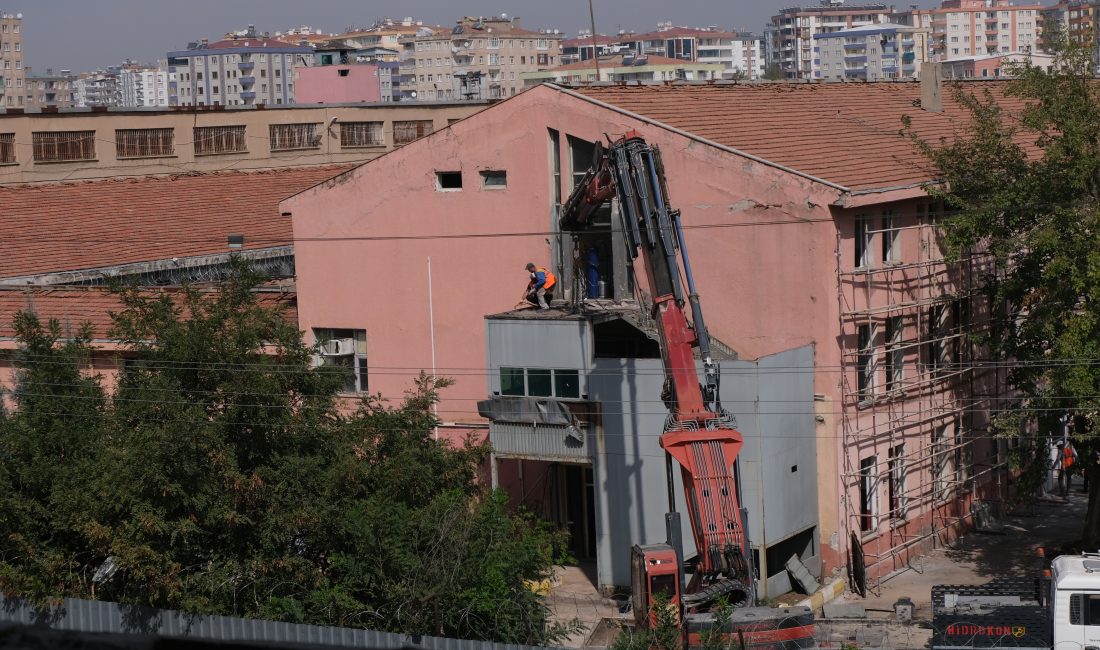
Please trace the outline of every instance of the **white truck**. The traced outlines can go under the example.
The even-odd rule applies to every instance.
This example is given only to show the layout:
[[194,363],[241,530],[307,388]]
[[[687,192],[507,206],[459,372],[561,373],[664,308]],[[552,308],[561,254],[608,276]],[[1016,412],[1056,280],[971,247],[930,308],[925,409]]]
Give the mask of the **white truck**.
[[1100,650],[1100,553],[1057,556],[1041,575],[1033,578],[1000,578],[983,585],[936,585],[932,591],[933,621],[932,650],[955,650],[997,647],[1066,650]]

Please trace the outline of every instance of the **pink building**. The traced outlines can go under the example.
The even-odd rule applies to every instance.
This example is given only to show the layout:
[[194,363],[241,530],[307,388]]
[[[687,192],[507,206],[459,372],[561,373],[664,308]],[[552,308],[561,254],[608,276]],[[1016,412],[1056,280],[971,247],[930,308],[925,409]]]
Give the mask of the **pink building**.
[[[816,487],[812,547],[796,551],[822,576],[838,575],[856,557],[870,582],[907,566],[910,558],[960,533],[979,501],[1000,499],[1010,479],[1004,447],[986,431],[990,406],[1000,382],[969,363],[974,351],[968,336],[985,308],[970,283],[981,257],[946,264],[936,233],[940,209],[921,189],[929,171],[911,144],[898,134],[903,114],[925,138],[951,134],[965,112],[947,100],[943,112],[920,110],[921,86],[910,83],[775,86],[699,85],[566,88],[541,85],[284,201],[280,211],[293,217],[300,324],[310,342],[342,337],[365,343],[355,362],[370,390],[397,399],[422,369],[457,378],[439,406],[446,436],[485,428],[474,403],[499,387],[497,362],[486,349],[486,316],[511,309],[526,281],[523,266],[528,260],[549,266],[572,288],[574,251],[596,246],[611,260],[604,272],[611,304],[628,306],[636,297],[611,226],[577,241],[557,231],[555,215],[561,202],[590,164],[593,142],[635,130],[662,150],[673,205],[682,209],[685,235],[711,334],[734,349],[741,360],[762,360],[811,345],[812,363],[766,372],[812,375],[811,406],[787,413],[779,399],[756,408],[791,417],[790,427],[809,426],[816,443]],[[658,395],[624,393],[623,402],[604,404],[604,421],[618,416],[630,451],[611,454],[609,432],[597,429],[587,486],[598,544],[628,555],[630,543],[662,538],[663,501],[642,494],[660,488],[662,460],[652,430],[625,419],[629,407],[660,410]],[[616,566],[599,572],[601,587],[621,584],[623,554],[604,559]],[[523,344],[523,322],[515,330],[514,358],[528,357],[537,340]],[[796,472],[796,467],[769,468],[765,457],[753,472]],[[800,497],[779,492],[762,496],[766,504]],[[578,317],[562,312],[561,328],[578,327]],[[621,369],[626,382],[639,367],[628,359]],[[576,334],[576,350],[587,346],[584,332]],[[599,463],[620,464],[616,474]]]
[[354,64],[352,65],[332,65],[309,67],[299,67],[295,69],[296,80],[296,103],[301,104],[326,104],[371,103],[382,101],[380,68],[378,64]]

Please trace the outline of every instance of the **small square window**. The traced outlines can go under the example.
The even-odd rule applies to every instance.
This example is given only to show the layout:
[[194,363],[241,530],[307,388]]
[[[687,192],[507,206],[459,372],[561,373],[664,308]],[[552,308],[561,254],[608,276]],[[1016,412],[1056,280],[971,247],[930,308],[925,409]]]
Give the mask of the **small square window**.
[[502,367],[500,370],[501,395],[510,396],[523,396],[526,392],[523,368],[516,368]]
[[552,392],[551,371],[548,369],[534,369],[532,368],[527,370],[528,388],[528,395],[532,397],[552,397]]
[[579,398],[580,394],[579,389],[579,374],[577,370],[567,370],[559,369],[554,371],[555,396],[559,398]]
[[480,172],[484,188],[507,188],[507,175],[506,171],[500,170],[484,170]]
[[346,77],[350,74],[348,69],[341,69],[339,70],[338,71],[338,75],[342,77]]
[[437,190],[458,190],[462,189],[462,175],[460,171],[443,171],[436,172]]

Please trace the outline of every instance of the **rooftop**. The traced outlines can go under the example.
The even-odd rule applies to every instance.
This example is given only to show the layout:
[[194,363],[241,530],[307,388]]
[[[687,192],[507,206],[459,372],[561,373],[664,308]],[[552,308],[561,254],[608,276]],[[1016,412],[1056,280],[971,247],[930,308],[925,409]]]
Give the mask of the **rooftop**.
[[243,172],[224,172],[173,176],[0,187],[0,205],[4,206],[4,230],[0,238],[5,253],[0,257],[0,278],[99,268],[175,258],[228,253],[227,237],[231,234],[244,235],[243,251],[291,245],[293,239],[290,219],[280,216],[278,201],[349,169],[349,165],[334,166]]
[[[720,66],[721,64],[704,63],[659,56],[637,56],[633,54],[618,54],[598,57],[601,68],[641,67],[646,66],[689,66],[693,68],[713,66]],[[593,60],[589,59],[557,67],[546,72],[582,70],[595,70],[595,64]]]
[[917,31],[922,28],[895,23],[875,23],[832,32],[814,34],[814,39],[833,38],[870,33],[876,33],[884,31],[900,30],[907,31]]
[[[117,295],[104,288],[61,287],[57,288],[0,288],[0,341],[13,339],[16,335],[12,324],[15,314],[21,311],[28,311],[37,314],[41,320],[57,319],[61,325],[63,336],[73,336],[84,323],[91,324],[93,340],[109,340],[112,323],[110,312],[120,312],[123,307]],[[296,295],[292,287],[286,291],[261,291],[258,297],[261,304],[281,309],[288,322],[297,324],[297,310]],[[147,289],[151,293],[176,293],[171,289]]]
[[[932,179],[931,171],[918,151],[900,132],[903,116],[911,116],[914,132],[926,139],[950,138],[969,119],[967,111],[954,100],[949,87],[943,87],[944,112],[936,113],[920,110],[920,83],[912,82],[841,83],[815,83],[621,85],[601,84],[575,87],[569,91],[602,102],[662,124],[853,191],[915,186]],[[967,81],[976,93],[988,90],[1008,110],[1021,107],[1021,100],[1003,96],[1004,81]]]

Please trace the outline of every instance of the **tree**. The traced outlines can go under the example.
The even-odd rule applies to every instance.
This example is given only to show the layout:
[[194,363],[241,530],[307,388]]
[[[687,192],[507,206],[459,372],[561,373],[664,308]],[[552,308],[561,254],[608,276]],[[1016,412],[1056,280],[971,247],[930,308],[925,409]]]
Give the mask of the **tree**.
[[763,74],[763,79],[773,81],[783,80],[786,79],[786,75],[778,63],[773,62],[767,65]]
[[[999,269],[983,279],[991,304],[1005,308],[990,310],[990,344],[995,359],[1010,363],[1009,384],[1023,397],[1001,420],[1001,430],[1013,431],[1003,423],[1026,417],[1039,422],[1042,431],[1057,436],[1066,417],[1081,459],[1092,458],[1097,449],[1097,427],[1100,414],[1100,351],[1100,90],[1093,76],[1090,51],[1062,39],[1054,49],[1055,63],[1050,72],[1023,63],[1008,72],[1017,78],[974,96],[958,85],[954,90],[955,99],[970,112],[970,128],[953,140],[936,142],[916,141],[939,172],[941,184],[930,187],[930,193],[945,202],[947,243],[954,253],[977,246],[988,251]],[[1100,465],[1087,463],[1090,489],[1088,513],[1082,533],[1084,545],[1094,549],[1100,542]]]
[[123,310],[114,315],[114,334],[134,356],[109,397],[82,364],[90,352],[87,335],[64,343],[57,324],[42,325],[23,313],[16,320],[24,351],[17,360],[22,372],[12,411],[0,423],[0,591],[41,601],[58,596],[91,597],[186,611],[546,645],[570,630],[551,622],[546,603],[523,584],[549,576],[562,537],[527,514],[511,512],[503,495],[486,489],[477,476],[488,449],[472,442],[455,446],[434,439],[432,407],[450,380],[422,376],[396,407],[371,396],[349,413],[338,403],[344,369],[312,367],[312,351],[282,315],[258,302],[255,287],[262,279],[242,266],[213,293],[189,287],[175,293],[152,293],[134,288],[117,289]]

